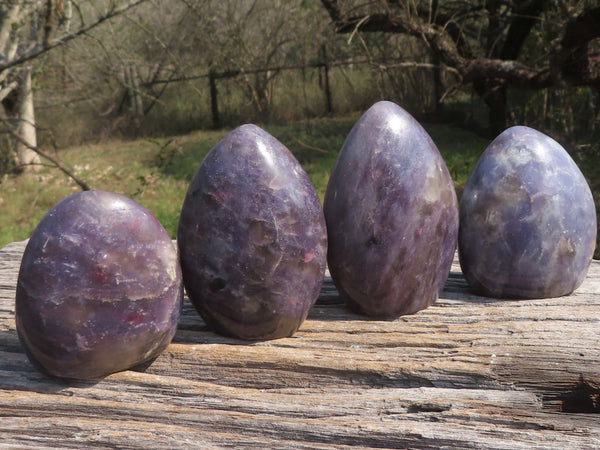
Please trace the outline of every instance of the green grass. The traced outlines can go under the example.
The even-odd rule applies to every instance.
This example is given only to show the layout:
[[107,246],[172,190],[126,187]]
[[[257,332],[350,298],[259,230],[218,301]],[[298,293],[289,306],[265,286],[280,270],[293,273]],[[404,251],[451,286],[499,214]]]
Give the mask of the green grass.
[[[206,154],[229,130],[201,131],[169,138],[109,142],[104,144],[73,147],[61,151],[58,156],[94,189],[108,190],[129,196],[150,210],[164,226],[171,236],[175,237],[182,203],[190,180]],[[29,176],[6,175],[0,182],[0,247],[28,237],[43,217],[58,201],[79,190],[73,181],[56,169],[45,167],[36,174]],[[343,142],[359,115],[345,117],[311,120],[283,125],[271,125],[264,127],[289,148],[307,172],[319,195],[323,199],[330,173]],[[441,124],[424,124],[439,149],[453,178],[459,197],[473,168],[489,141],[463,129]],[[600,166],[595,160],[596,154],[589,153],[578,161],[589,181],[595,194],[597,208],[600,213]],[[600,238],[599,234],[595,257],[600,259]]]
[[323,200],[331,171],[346,137],[358,117],[353,116],[344,118],[315,120],[283,126],[267,126],[265,129],[286,145],[298,160],[309,176],[321,200]]
[[[149,209],[163,224],[171,236],[175,237],[181,207],[189,182],[205,155],[229,130],[199,131],[177,137],[128,141],[114,141],[103,144],[73,147],[61,151],[58,156],[94,189],[108,190],[129,196]],[[6,176],[0,184],[0,246],[28,237],[42,218],[58,201],[80,189],[71,180],[54,168],[44,168],[33,176]],[[307,172],[322,200],[330,173],[344,140],[359,115],[345,117],[310,120],[284,125],[271,125],[264,127],[291,150]],[[426,125],[442,154],[456,183],[457,191],[461,192],[476,161],[488,142],[469,132],[444,125]]]

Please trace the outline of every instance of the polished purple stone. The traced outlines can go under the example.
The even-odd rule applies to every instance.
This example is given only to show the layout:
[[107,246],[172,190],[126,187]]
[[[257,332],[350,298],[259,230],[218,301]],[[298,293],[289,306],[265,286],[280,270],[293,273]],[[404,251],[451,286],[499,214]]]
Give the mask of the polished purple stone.
[[114,193],[102,191],[88,191],[72,195],[59,203],[44,217],[30,238],[22,259],[16,293],[16,325],[20,340],[32,362],[43,371],[55,377],[84,380],[92,380],[148,362],[160,354],[172,340],[177,327],[183,299],[181,274],[176,249],[162,225],[144,208],[132,200]]
[[435,301],[447,278],[456,246],[458,229],[458,207],[453,183],[442,157],[428,134],[412,116],[394,103],[382,101],[372,106],[356,123],[346,139],[330,178],[325,198],[324,208],[329,238],[328,257],[329,268],[336,286],[351,308],[363,314],[377,318],[392,319],[424,309]]
[[506,130],[497,137],[483,153],[468,181],[461,199],[460,212],[459,252],[461,267],[473,291],[487,296],[506,298],[541,298],[562,296],[572,292],[583,282],[593,255],[596,237],[596,213],[591,191],[582,173],[564,148],[547,135],[525,126],[515,126]]
[[178,241],[185,288],[193,304],[209,326],[220,333],[248,340],[271,339],[290,336],[298,329],[319,295],[326,263],[326,230],[319,198],[307,175],[294,157],[283,144],[257,126],[248,124],[236,128],[215,146],[201,164],[191,182],[182,209],[178,232]]

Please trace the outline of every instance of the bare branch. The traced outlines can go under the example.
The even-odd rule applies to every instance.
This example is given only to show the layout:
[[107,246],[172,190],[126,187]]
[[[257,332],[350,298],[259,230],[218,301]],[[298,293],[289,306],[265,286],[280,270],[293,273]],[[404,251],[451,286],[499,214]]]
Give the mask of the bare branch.
[[[515,13],[515,25],[509,28],[506,45],[498,58],[477,57],[469,52],[463,51],[459,35],[452,32],[453,28],[447,26],[451,21],[443,15],[437,15],[448,22],[442,24],[429,22],[430,10],[424,11],[424,15],[410,14],[397,10],[392,13],[378,13],[369,15],[345,16],[336,0],[320,0],[335,24],[337,33],[350,33],[351,37],[358,32],[377,32],[400,33],[422,38],[446,65],[453,68],[461,77],[464,83],[495,79],[501,84],[511,84],[533,89],[543,89],[554,85],[569,84],[575,86],[589,86],[600,85],[600,74],[591,69],[599,63],[598,58],[587,53],[587,45],[591,40],[600,37],[600,8],[587,9],[566,21],[558,47],[558,54],[545,67],[533,67],[516,60],[526,35],[530,30],[547,3],[537,0],[523,4]],[[552,72],[549,66],[554,63],[559,66]]]
[[82,190],[86,191],[91,189],[87,183],[81,179],[68,167],[57,158],[56,158],[42,150],[37,146],[33,146],[18,134],[7,120],[0,117],[0,121],[4,124],[8,133],[18,141],[52,163],[57,168],[73,180]]
[[58,38],[49,41],[43,44],[36,44],[27,50],[12,58],[4,61],[0,61],[0,73],[8,69],[36,58],[54,48],[62,45],[78,37],[87,33],[108,20],[120,15],[137,6],[149,0],[135,0],[118,7],[114,7],[105,14],[99,17],[93,22],[87,25],[81,27],[75,31],[64,35]]
[[337,0],[320,0],[330,16],[333,22],[337,24],[342,21],[341,11],[338,4],[337,5]]
[[328,150],[317,147],[307,144],[303,142],[299,139],[298,138],[294,138],[295,141],[301,146],[310,150],[313,150],[322,153],[329,153],[329,151]]
[[17,88],[18,84],[16,81],[14,81],[3,87],[0,87],[0,102],[10,94],[13,90]]

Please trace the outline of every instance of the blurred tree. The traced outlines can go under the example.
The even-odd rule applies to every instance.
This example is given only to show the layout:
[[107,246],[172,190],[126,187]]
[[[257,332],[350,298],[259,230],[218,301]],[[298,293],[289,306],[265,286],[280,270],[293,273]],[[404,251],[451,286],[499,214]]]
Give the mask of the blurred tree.
[[[304,0],[222,0],[218,1],[194,0],[184,0],[195,20],[202,21],[204,27],[198,28],[194,37],[204,51],[210,55],[208,62],[210,69],[221,71],[232,71],[240,73],[235,80],[257,112],[259,120],[264,121],[269,120],[272,98],[271,92],[272,81],[280,72],[277,67],[286,64],[298,64],[300,58],[298,46],[303,40],[303,36],[310,32],[312,7],[306,5]],[[275,68],[253,73],[246,72],[264,68]]]
[[[112,21],[110,26],[89,34],[87,39],[70,48],[70,58],[86,61],[86,67],[77,67],[82,86],[90,83],[92,72],[108,86],[103,109],[113,129],[126,134],[149,133],[168,129],[164,124],[156,125],[156,118],[165,122],[166,110],[174,112],[168,118],[169,122],[181,122],[177,132],[186,130],[184,122],[189,121],[191,127],[197,128],[200,123],[191,119],[200,107],[210,104],[205,99],[210,84],[213,102],[217,97],[216,91],[220,90],[219,98],[238,120],[267,121],[271,118],[274,82],[281,75],[283,66],[301,66],[318,57],[320,47],[327,40],[320,35],[320,29],[332,34],[326,23],[327,17],[317,2],[301,0],[181,0],[177,2],[150,1],[146,6]],[[213,123],[218,122],[218,105],[212,105]]]
[[9,133],[15,135],[15,152],[18,168],[23,171],[34,169],[40,162],[37,144],[33,97],[32,64],[50,50],[87,33],[102,23],[148,0],[118,1],[114,0],[83,1],[69,0],[5,0],[0,3],[0,99],[7,117],[3,122],[7,125]]
[[518,87],[528,90],[539,90],[552,87],[587,86],[597,90],[600,86],[600,56],[598,39],[600,35],[600,8],[595,0],[479,0],[474,2],[462,1],[416,0],[412,1],[380,0],[361,2],[350,0],[321,0],[338,33],[382,32],[406,34],[422,39],[440,63],[451,68],[457,76],[456,83],[448,89],[453,90],[469,84],[489,108],[489,124],[492,135],[504,129],[512,121],[507,101],[507,87]]

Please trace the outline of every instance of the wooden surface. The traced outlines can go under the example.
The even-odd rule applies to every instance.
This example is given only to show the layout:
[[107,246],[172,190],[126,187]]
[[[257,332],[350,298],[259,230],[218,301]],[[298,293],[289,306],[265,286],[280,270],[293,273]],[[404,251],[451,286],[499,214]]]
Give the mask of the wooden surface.
[[32,368],[18,343],[14,321],[14,298],[17,275],[24,243],[14,243],[0,250],[0,448],[213,448],[234,447],[271,448],[538,448],[600,448],[600,261],[594,261],[582,286],[570,297],[524,301],[503,301],[471,296],[456,263],[440,299],[429,309],[393,322],[367,320],[347,311],[327,277],[320,297],[295,337],[266,342],[248,343],[218,336],[208,329],[187,301],[178,332],[169,348],[144,372],[128,371],[112,375],[95,384],[65,384],[45,377]]

